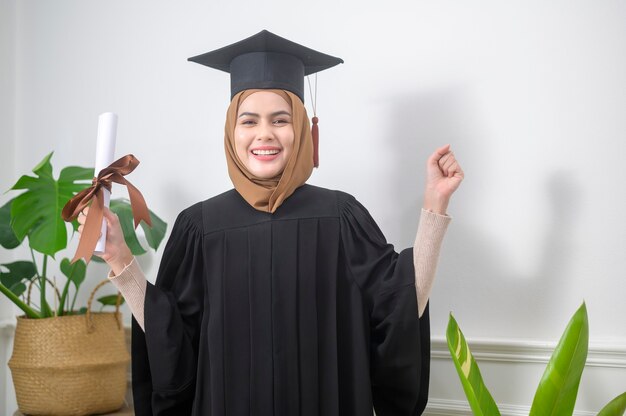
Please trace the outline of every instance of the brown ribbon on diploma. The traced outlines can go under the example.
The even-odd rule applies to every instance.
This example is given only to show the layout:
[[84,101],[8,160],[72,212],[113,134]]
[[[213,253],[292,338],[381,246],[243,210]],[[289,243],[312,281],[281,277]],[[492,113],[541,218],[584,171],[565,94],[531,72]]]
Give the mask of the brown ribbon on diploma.
[[93,180],[91,186],[75,195],[64,207],[62,211],[62,218],[68,222],[73,221],[85,207],[89,205],[93,198],[81,236],[77,250],[72,263],[83,257],[88,264],[100,237],[104,208],[104,188],[111,192],[112,182],[127,186],[134,220],[135,229],[142,220],[152,227],[148,208],[140,191],[123,177],[130,173],[138,166],[139,162],[133,155],[129,154],[119,159],[100,171]]

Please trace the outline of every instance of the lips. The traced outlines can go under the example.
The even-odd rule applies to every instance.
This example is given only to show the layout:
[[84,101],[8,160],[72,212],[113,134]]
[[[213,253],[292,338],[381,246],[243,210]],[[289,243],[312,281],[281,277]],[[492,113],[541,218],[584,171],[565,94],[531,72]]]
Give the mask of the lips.
[[280,152],[278,151],[280,150],[253,150],[252,153],[256,155],[274,155]]
[[262,147],[257,147],[251,150],[251,153],[255,159],[262,161],[270,161],[275,159],[282,150],[278,147],[266,146],[260,146]]

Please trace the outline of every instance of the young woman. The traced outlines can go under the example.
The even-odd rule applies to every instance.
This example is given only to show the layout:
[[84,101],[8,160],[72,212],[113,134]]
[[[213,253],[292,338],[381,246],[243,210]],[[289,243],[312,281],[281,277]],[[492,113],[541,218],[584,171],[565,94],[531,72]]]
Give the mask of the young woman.
[[226,116],[225,145],[228,168],[234,189],[189,207],[179,214],[167,243],[154,286],[147,280],[125,244],[117,218],[107,210],[107,246],[102,258],[112,267],[110,278],[127,300],[133,314],[132,375],[135,415],[371,415],[374,407],[378,416],[421,414],[427,401],[430,352],[428,300],[441,243],[450,219],[445,213],[450,198],[464,175],[448,145],[437,149],[427,161],[426,191],[414,248],[395,253],[365,208],[349,194],[307,185],[316,157],[309,123],[303,103],[303,75],[342,62],[264,31],[248,39],[192,59],[231,73],[232,98]]

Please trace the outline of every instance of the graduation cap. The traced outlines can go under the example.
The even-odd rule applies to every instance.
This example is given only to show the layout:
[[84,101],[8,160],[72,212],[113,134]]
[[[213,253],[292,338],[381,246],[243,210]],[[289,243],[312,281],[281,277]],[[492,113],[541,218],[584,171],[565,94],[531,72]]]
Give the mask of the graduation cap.
[[304,102],[304,76],[313,74],[344,62],[342,59],[325,54],[306,47],[276,35],[266,30],[264,30],[250,37],[222,48],[189,58],[188,60],[216,69],[227,72],[231,74],[231,99],[239,92],[246,89],[270,89],[274,88],[287,90],[295,94]]
[[[342,59],[325,54],[306,47],[276,35],[264,29],[257,34],[235,43],[188,59],[188,60],[219,70],[230,73],[231,77],[231,99],[238,93],[247,89],[280,89],[287,90],[297,95],[304,104],[304,77],[343,63]],[[312,120],[312,137],[314,149],[314,166],[319,167],[319,140],[318,117],[313,103],[314,116]]]

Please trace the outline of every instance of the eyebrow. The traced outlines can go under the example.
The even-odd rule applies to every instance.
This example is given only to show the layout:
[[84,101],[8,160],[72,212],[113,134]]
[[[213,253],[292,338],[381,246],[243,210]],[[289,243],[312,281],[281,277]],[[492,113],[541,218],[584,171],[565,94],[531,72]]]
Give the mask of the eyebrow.
[[[291,114],[289,112],[282,110],[270,114],[271,117],[279,116],[280,115],[284,115],[291,116]],[[260,117],[260,115],[256,113],[248,112],[243,112],[237,117],[239,118],[245,116]]]

